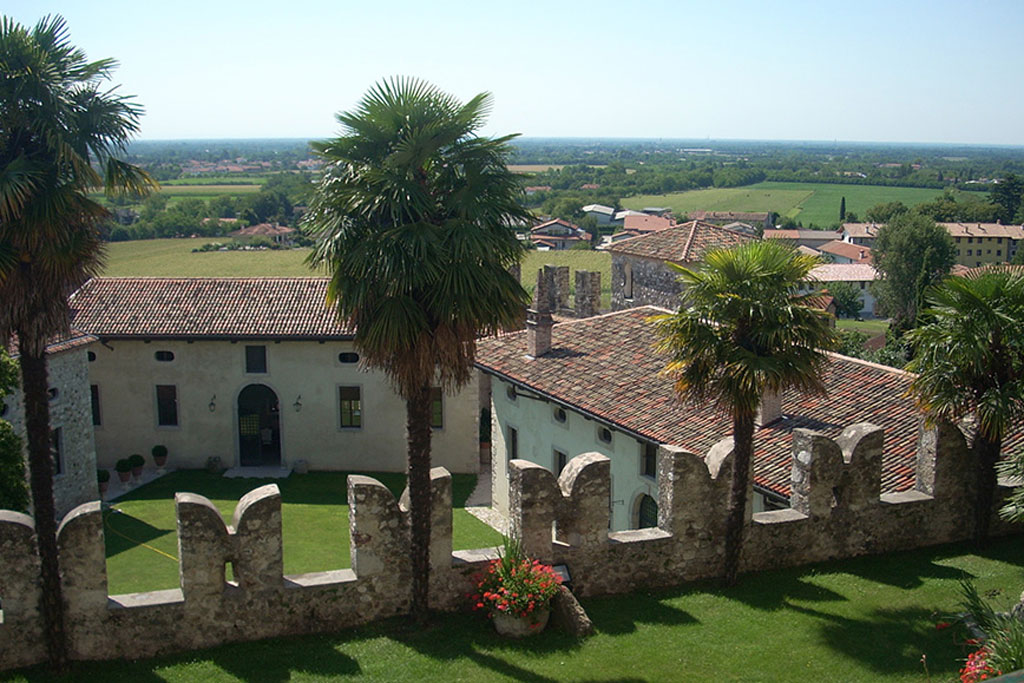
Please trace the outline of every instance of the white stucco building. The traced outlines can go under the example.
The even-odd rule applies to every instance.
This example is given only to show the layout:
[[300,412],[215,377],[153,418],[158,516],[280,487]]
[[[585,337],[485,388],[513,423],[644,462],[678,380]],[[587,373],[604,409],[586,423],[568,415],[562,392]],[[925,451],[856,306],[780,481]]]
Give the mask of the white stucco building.
[[[559,472],[564,462],[581,453],[597,451],[611,458],[611,515],[613,531],[654,525],[657,516],[656,445],[675,445],[705,456],[714,444],[731,435],[731,418],[711,404],[696,406],[679,402],[670,379],[660,374],[667,360],[654,351],[655,333],[650,318],[669,311],[647,306],[556,324],[550,329],[550,344],[545,346],[542,330],[521,332],[479,342],[477,366],[492,380],[492,491],[494,507],[500,512],[508,512],[508,460],[522,458]],[[789,506],[791,468],[790,434],[794,428],[814,429],[834,438],[850,425],[867,420],[885,429],[886,450],[882,476],[883,491],[904,491],[913,485],[914,460],[917,444],[918,415],[905,393],[911,377],[906,372],[830,353],[830,362],[824,374],[826,396],[789,391],[764,405],[755,434],[754,510]]]
[[[291,466],[301,459],[317,470],[405,471],[406,463],[405,402],[394,392],[382,372],[365,370],[352,344],[353,332],[326,305],[327,278],[94,278],[71,297],[75,325],[99,337],[90,354],[87,379],[92,393],[96,450],[99,466],[108,467],[133,452],[147,455],[155,444],[168,446],[171,467],[200,468],[214,455],[226,466]],[[474,382],[455,395],[436,394],[432,443],[433,463],[455,472],[476,472],[479,466],[477,389]]]

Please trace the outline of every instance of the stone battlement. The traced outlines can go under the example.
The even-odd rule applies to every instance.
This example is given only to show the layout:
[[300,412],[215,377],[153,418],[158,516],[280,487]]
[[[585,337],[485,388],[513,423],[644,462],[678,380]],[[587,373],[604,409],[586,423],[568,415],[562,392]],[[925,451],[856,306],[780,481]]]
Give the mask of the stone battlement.
[[[408,612],[410,600],[409,522],[406,495],[397,501],[388,489],[369,476],[348,477],[351,569],[288,576],[283,574],[280,491],[272,484],[255,489],[240,499],[229,526],[209,499],[188,492],[175,495],[181,585],[177,589],[115,596],[108,595],[102,510],[99,501],[81,505],[66,516],[57,532],[71,659],[137,658],[230,642],[334,630]],[[716,576],[721,572],[732,441],[726,438],[704,456],[665,446],[658,454],[659,527],[609,533],[610,459],[595,452],[579,455],[558,476],[526,460],[510,461],[510,525],[530,554],[545,561],[569,564],[577,595],[613,593]],[[879,428],[863,423],[848,427],[835,441],[804,429],[793,434],[792,508],[748,515],[741,567],[752,571],[956,541],[971,536],[970,505],[976,489],[974,463],[959,430],[949,425],[920,431],[915,490],[880,496],[884,436]],[[0,511],[0,670],[43,662],[39,567],[33,519],[18,513]],[[495,549],[452,551],[451,477],[443,468],[432,469],[431,598],[435,609],[456,610],[472,589],[472,576],[497,555]],[[235,580],[225,579],[229,562]]]

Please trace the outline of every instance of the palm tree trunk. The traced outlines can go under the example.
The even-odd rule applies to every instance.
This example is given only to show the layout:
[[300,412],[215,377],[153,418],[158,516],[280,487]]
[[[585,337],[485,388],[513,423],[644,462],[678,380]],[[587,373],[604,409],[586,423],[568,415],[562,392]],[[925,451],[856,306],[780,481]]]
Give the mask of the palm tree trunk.
[[727,512],[725,539],[725,550],[723,574],[723,583],[728,586],[736,584],[743,541],[744,521],[750,475],[750,467],[752,459],[754,415],[745,413],[733,415],[733,435],[734,443],[733,468]]
[[53,489],[54,468],[51,452],[48,401],[48,384],[44,348],[37,353],[32,350],[33,344],[26,343],[29,339],[23,329],[19,334],[19,350],[24,400],[32,504],[41,563],[42,593],[42,609],[47,650],[51,662],[60,672],[65,670],[67,661],[62,592],[59,574],[56,535],[56,520]]
[[430,568],[429,561],[431,522],[431,494],[430,487],[431,451],[431,431],[430,422],[431,410],[430,389],[429,385],[420,388],[411,399],[406,400],[408,447],[408,479],[411,525],[410,543],[412,574],[412,599],[411,614],[419,624],[426,620],[429,610],[429,584]]
[[985,438],[980,433],[975,436],[972,446],[974,453],[977,472],[978,489],[974,512],[974,528],[973,537],[976,545],[981,546],[987,543],[997,481],[996,465],[1001,451],[1001,438],[991,439]]

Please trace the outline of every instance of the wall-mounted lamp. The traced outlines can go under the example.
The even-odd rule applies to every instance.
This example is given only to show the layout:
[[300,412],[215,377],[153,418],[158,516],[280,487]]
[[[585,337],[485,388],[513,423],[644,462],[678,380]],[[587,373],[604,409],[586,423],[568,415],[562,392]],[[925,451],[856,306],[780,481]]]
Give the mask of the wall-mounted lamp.
[[301,395],[298,395],[293,405],[294,410],[297,412],[301,411],[302,407],[301,399]]
[[216,411],[216,407],[216,402],[215,404],[216,395],[213,395],[210,400],[208,406],[208,408],[211,413]]

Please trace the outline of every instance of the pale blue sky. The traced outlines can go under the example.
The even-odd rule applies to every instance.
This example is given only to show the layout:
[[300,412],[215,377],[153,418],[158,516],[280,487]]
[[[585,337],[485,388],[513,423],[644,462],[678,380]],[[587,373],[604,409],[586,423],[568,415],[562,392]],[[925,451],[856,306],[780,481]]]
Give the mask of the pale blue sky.
[[488,134],[518,132],[528,136],[720,138],[1023,144],[1024,0],[776,2],[682,1],[501,2],[277,0],[273,1],[121,0],[6,0],[0,10],[27,25],[49,11],[67,18],[73,41],[93,58],[114,57],[122,63],[113,80],[146,107],[141,138],[325,137],[338,131],[332,114],[352,107],[369,86],[382,77],[398,74],[419,76],[465,99],[485,89],[496,96]]

